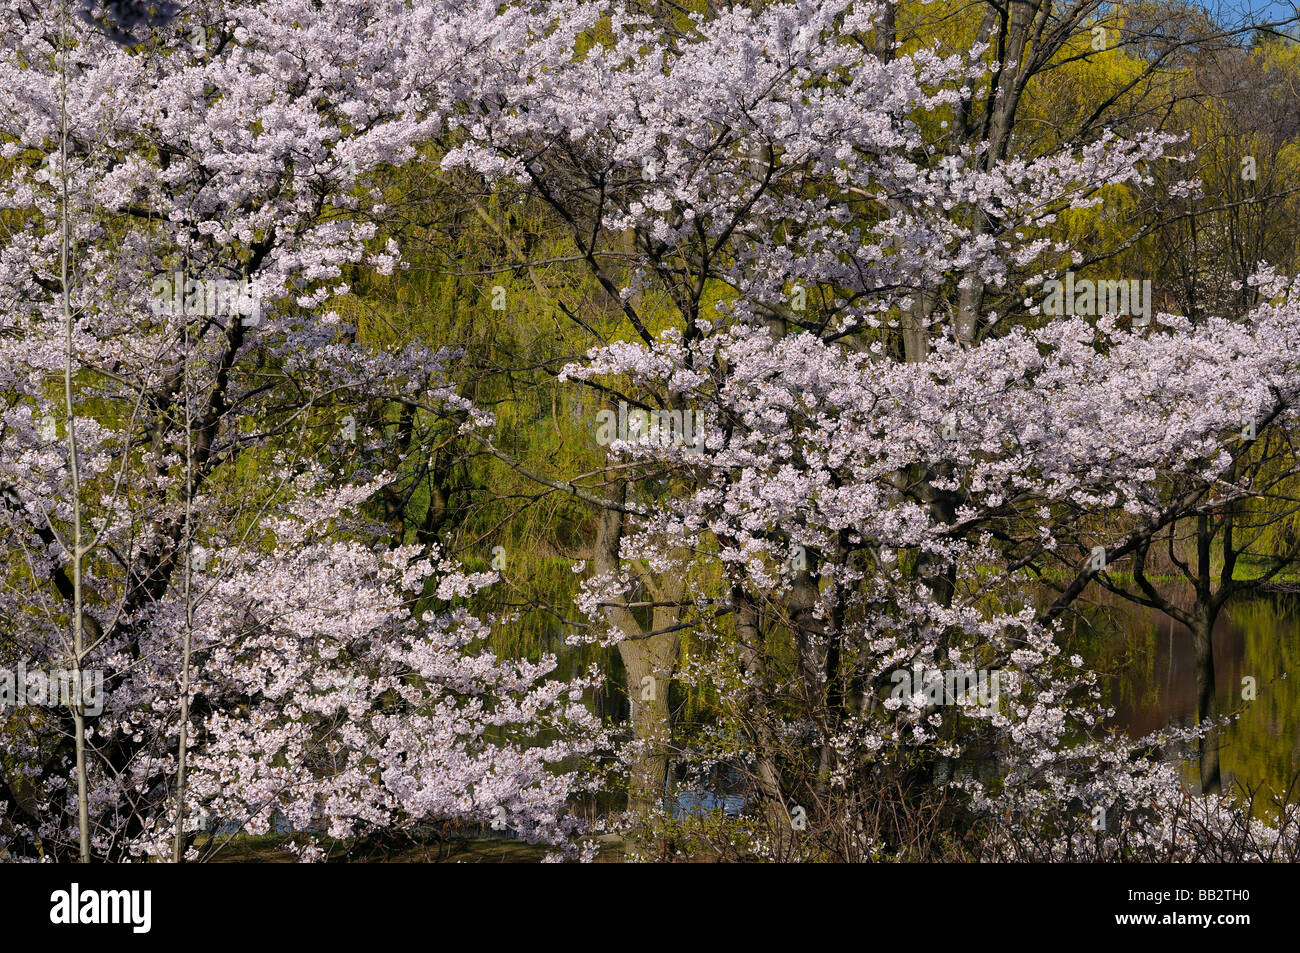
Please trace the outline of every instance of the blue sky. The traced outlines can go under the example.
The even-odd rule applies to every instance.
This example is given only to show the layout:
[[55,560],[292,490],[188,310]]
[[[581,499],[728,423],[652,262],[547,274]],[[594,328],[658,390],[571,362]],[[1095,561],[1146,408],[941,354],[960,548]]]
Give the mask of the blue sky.
[[1249,13],[1262,20],[1277,20],[1295,16],[1296,2],[1281,2],[1281,0],[1212,0],[1208,2],[1202,1],[1202,5],[1211,11],[1231,11],[1239,15]]

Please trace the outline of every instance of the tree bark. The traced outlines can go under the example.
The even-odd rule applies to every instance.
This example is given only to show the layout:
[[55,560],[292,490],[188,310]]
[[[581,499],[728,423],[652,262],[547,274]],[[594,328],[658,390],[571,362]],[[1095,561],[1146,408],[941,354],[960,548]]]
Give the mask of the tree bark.
[[[607,622],[630,637],[617,646],[626,670],[626,684],[635,736],[641,747],[630,765],[629,810],[644,815],[662,806],[666,787],[669,746],[671,741],[671,715],[669,707],[669,689],[679,650],[679,639],[676,631],[661,631],[672,627],[681,615],[672,605],[654,607],[649,630],[644,628],[630,609],[622,606],[607,606],[605,610]],[[616,508],[602,510],[599,520],[593,562],[595,573],[600,574],[617,570],[624,514]],[[626,484],[621,482],[616,486],[614,503],[623,504],[626,498]],[[674,587],[670,584],[657,594],[671,596]],[[674,601],[657,597],[654,601]],[[680,594],[680,579],[676,591]]]
[[[1218,718],[1215,671],[1213,653],[1213,621],[1202,617],[1198,619],[1193,631],[1196,668],[1197,711],[1198,725]],[[1199,744],[1199,774],[1201,794],[1217,794],[1221,792],[1219,745],[1219,732],[1216,724],[1201,738]]]

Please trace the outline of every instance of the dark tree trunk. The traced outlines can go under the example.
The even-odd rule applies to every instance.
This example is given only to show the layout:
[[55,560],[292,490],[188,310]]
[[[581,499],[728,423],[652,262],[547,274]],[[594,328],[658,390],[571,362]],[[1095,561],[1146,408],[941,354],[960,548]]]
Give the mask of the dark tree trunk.
[[[1218,717],[1213,650],[1213,621],[1199,618],[1193,630],[1196,668],[1197,708],[1198,724],[1204,724]],[[1199,746],[1199,768],[1201,794],[1221,793],[1218,727],[1214,726],[1201,740]]]

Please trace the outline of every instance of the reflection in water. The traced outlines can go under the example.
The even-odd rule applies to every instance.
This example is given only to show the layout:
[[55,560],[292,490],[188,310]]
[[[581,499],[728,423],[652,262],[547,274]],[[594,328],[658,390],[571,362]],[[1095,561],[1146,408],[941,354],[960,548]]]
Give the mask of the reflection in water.
[[[1235,782],[1271,793],[1285,792],[1300,768],[1300,597],[1289,594],[1242,599],[1230,603],[1220,615],[1213,636],[1219,711],[1239,715],[1222,735],[1221,750],[1224,791],[1235,790]],[[1191,632],[1162,614],[1111,596],[1097,601],[1076,624],[1073,632],[1106,681],[1109,704],[1116,709],[1115,722],[1133,738],[1171,724],[1194,725],[1196,720],[1196,677]],[[1255,679],[1255,700],[1245,700],[1247,677]],[[1196,772],[1189,769],[1188,778],[1195,785]],[[1190,588],[1186,593],[1186,605],[1192,602]]]

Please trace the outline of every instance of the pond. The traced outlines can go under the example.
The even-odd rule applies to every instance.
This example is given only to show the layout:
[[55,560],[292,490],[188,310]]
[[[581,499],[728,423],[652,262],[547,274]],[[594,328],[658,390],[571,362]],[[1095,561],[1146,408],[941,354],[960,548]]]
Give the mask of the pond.
[[[1221,712],[1240,716],[1225,730],[1221,740],[1221,767],[1224,792],[1235,789],[1236,783],[1274,793],[1285,791],[1300,768],[1300,596],[1286,593],[1239,599],[1227,605],[1218,619],[1213,638],[1218,706]],[[1133,738],[1168,725],[1196,724],[1196,675],[1191,632],[1162,613],[1112,597],[1100,599],[1073,623],[1074,635],[1090,646],[1089,657],[1103,677],[1109,704],[1116,709],[1115,722]],[[1196,785],[1196,772],[1188,769],[1189,782]],[[1191,606],[1191,589],[1181,595]]]

